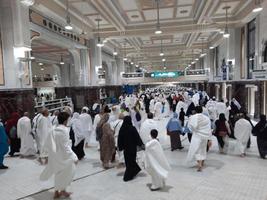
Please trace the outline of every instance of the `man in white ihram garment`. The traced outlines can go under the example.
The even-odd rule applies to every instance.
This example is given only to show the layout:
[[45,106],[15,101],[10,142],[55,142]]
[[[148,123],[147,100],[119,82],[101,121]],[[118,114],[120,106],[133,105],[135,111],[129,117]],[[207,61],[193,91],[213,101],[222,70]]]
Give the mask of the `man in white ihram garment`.
[[234,135],[237,141],[237,147],[241,157],[245,157],[246,153],[247,146],[248,140],[249,140],[252,129],[252,127],[249,121],[245,119],[243,114],[240,114],[240,118],[235,124],[234,131]]
[[160,120],[161,119],[162,111],[162,105],[161,101],[157,100],[157,102],[155,104],[154,109],[154,113],[155,119]]
[[[52,129],[52,125],[48,117],[49,116],[49,112],[48,109],[44,108],[41,113],[41,114],[36,120],[36,136],[35,134],[37,146],[39,152],[39,156],[38,161],[42,164],[47,164],[48,150],[45,146],[45,142]],[[44,159],[44,163],[43,161]]]
[[33,136],[31,132],[31,121],[29,117],[29,113],[27,112],[25,112],[23,117],[18,120],[17,127],[17,132],[18,136],[21,140],[20,156],[22,157],[26,157],[33,156],[36,154],[36,150],[34,146],[34,141]]
[[194,166],[197,162],[198,166],[198,171],[202,171],[203,165],[207,155],[207,146],[209,139],[211,139],[212,134],[211,127],[211,123],[209,118],[203,114],[202,115],[202,111],[203,111],[201,106],[197,106],[196,109],[196,114],[191,116],[188,123],[188,127],[192,132],[193,133],[189,149],[186,160],[186,165],[190,166]]
[[85,135],[86,139],[86,145],[84,146],[89,147],[90,140],[91,138],[91,134],[93,130],[92,118],[91,117],[88,113],[89,110],[88,107],[83,107],[82,109],[82,113],[80,115],[80,119],[82,126],[83,135]]
[[219,116],[222,112],[226,117],[227,107],[226,105],[223,101],[223,100],[220,102],[216,102],[217,115]]
[[165,186],[165,182],[168,176],[168,174],[171,168],[170,167],[169,162],[168,162],[161,146],[157,138],[158,134],[157,130],[154,129],[150,131],[151,137],[151,141],[147,142],[145,146],[145,168],[147,172],[151,175],[152,181],[151,191],[155,191],[160,189],[164,187]]
[[58,116],[58,121],[59,125],[56,127],[54,129],[48,137],[46,141],[46,146],[49,150],[48,155],[49,155],[48,160],[49,158],[48,164],[40,176],[40,180],[46,181],[53,175],[55,175],[55,188],[54,199],[63,197],[68,198],[70,197],[71,193],[65,191],[72,181],[75,172],[76,166],[78,159],[74,152],[72,151],[71,146],[71,142],[69,138],[69,129],[66,125],[70,116],[67,112],[61,112]]
[[151,130],[155,129],[159,129],[158,128],[157,122],[153,119],[153,115],[152,113],[148,113],[147,115],[147,119],[141,124],[140,132],[140,136],[142,140],[143,143],[145,144],[151,140],[151,138],[150,134]]

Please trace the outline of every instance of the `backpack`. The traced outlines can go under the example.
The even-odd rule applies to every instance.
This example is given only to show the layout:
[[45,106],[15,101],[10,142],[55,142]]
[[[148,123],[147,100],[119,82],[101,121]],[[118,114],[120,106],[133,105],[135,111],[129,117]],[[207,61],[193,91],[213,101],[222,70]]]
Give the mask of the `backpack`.
[[12,127],[9,132],[9,135],[11,139],[13,139],[17,138],[17,130],[16,126],[12,126]]
[[141,121],[141,116],[139,112],[137,112],[135,118],[136,116],[136,119],[138,122]]

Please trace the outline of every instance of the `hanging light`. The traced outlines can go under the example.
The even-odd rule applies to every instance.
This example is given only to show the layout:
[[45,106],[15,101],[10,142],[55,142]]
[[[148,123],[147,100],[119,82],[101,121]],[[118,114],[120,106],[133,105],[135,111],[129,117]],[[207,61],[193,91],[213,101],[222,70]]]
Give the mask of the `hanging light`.
[[157,34],[162,34],[162,29],[161,31],[160,26],[159,11],[159,1],[161,0],[155,0],[157,4],[157,21],[155,33],[155,34],[159,35]]
[[40,63],[37,65],[42,66],[43,66],[43,63]]
[[128,60],[126,56],[126,41],[124,44],[124,56],[123,60],[126,61]]
[[261,5],[261,0],[255,0],[255,7],[252,12],[255,13],[259,12],[263,10],[263,7]]
[[113,54],[115,56],[119,55],[118,54],[118,52],[117,52],[115,47]]
[[200,59],[196,58],[195,61],[198,61]]
[[225,9],[226,13],[226,23],[225,30],[223,36],[225,38],[229,38],[230,36],[228,25],[228,10],[230,7],[231,6],[227,6],[222,9]]
[[162,37],[161,39],[161,51],[159,55],[162,57],[163,56],[164,56],[162,43]]
[[101,42],[100,33],[100,21],[103,21],[99,18],[96,19],[97,23],[98,32],[97,41],[97,47],[103,47],[104,45],[105,44]]
[[67,3],[66,8],[67,6],[66,11],[67,13],[66,18],[66,22],[65,29],[68,30],[72,30],[73,28],[71,24],[71,20],[69,14],[69,5],[68,0],[67,1],[66,5]]
[[203,39],[202,37],[202,48],[200,57],[202,57],[206,56],[206,53],[204,53],[203,46],[204,37]]
[[44,68],[42,66],[41,71],[44,71]]
[[63,56],[61,55],[60,65],[64,65],[65,64],[63,60]]
[[140,66],[137,64],[134,66],[137,68]]
[[214,49],[216,47],[210,46],[209,49]]
[[167,60],[164,58],[163,57],[162,62],[165,62]]
[[133,62],[129,63],[132,65],[135,63]]

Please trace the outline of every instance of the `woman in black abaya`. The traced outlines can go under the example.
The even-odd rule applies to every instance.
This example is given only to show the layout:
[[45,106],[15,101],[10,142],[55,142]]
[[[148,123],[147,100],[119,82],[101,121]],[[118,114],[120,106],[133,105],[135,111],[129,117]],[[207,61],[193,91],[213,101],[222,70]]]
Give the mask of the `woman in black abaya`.
[[118,141],[118,145],[119,151],[124,151],[124,157],[125,161],[126,169],[123,180],[125,181],[129,181],[133,179],[141,170],[136,161],[137,150],[137,146],[143,146],[143,143],[136,129],[132,124],[132,120],[130,116],[125,116],[122,126],[119,132]]

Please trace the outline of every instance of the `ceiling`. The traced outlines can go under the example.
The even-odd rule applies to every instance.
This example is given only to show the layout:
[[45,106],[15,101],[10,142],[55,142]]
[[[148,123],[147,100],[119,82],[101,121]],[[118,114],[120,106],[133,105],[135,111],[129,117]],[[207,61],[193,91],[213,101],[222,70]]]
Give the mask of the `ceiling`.
[[[225,7],[228,6],[229,26],[232,27],[242,26],[243,20],[246,16],[250,14],[254,4],[254,0],[160,0],[159,5],[160,22],[163,33],[159,36],[154,34],[157,21],[157,12],[155,0],[68,0],[72,23],[76,26],[74,31],[79,32],[85,29],[88,33],[88,37],[95,37],[99,32],[102,39],[106,39],[108,41],[106,45],[112,48],[117,48],[120,52],[120,57],[126,54],[129,59],[133,60],[137,63],[142,63],[145,65],[161,65],[162,61],[159,55],[162,42],[163,50],[169,66],[187,65],[193,57],[198,57],[203,48],[206,52],[210,46],[215,44],[222,39],[222,35],[218,32],[224,29],[225,25]],[[41,10],[44,8],[61,16],[64,23],[66,4],[66,0],[36,0],[35,8]],[[100,24],[100,31],[98,31],[96,19],[101,19]]]

